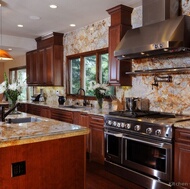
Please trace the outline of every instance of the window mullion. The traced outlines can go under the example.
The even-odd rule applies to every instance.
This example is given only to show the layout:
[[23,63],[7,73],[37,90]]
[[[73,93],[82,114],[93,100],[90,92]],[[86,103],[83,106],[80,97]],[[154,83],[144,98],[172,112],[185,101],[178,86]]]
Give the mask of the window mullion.
[[84,85],[85,79],[85,69],[84,56],[81,56],[81,66],[80,75],[80,79],[81,83],[80,81],[80,87],[83,88],[84,88],[85,84]]

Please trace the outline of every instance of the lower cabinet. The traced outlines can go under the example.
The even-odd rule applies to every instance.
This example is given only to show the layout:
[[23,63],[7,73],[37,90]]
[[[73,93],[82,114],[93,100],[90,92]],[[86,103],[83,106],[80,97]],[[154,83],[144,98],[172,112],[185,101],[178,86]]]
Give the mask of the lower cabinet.
[[17,108],[17,110],[23,112],[27,112],[27,104],[25,103],[20,103],[20,104]]
[[175,136],[174,155],[174,181],[173,185],[175,189],[190,189],[190,177],[189,173],[190,167],[190,130],[186,129],[182,129],[176,128],[175,131]]
[[[89,129],[89,117],[88,113],[86,113],[80,112],[80,118],[78,124],[82,126],[88,127]],[[90,134],[89,134],[87,135],[86,136],[86,149],[88,157],[89,159],[90,149]]]
[[62,110],[54,108],[51,108],[51,118],[54,119],[61,121],[63,121],[69,123],[73,123],[73,113],[72,111]]
[[71,123],[83,126],[90,128],[90,134],[86,135],[86,143],[87,157],[91,160],[101,164],[104,164],[104,117],[102,116],[95,115],[89,114],[86,112],[72,111],[55,108],[52,108],[44,106],[32,104],[21,104],[20,108],[19,106],[19,111],[26,112],[31,114],[49,118],[69,123]]
[[90,132],[90,160],[103,164],[104,164],[104,117],[102,116],[90,115],[89,118],[89,126],[91,131]]
[[27,113],[39,116],[44,117],[50,118],[51,111],[49,107],[41,106],[39,105],[27,104],[27,111],[26,111]]

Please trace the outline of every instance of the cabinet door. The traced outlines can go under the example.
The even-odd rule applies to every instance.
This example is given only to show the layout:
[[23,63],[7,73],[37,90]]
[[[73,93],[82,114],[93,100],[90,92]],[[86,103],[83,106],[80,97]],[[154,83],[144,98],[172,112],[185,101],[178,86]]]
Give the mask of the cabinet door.
[[43,77],[46,85],[50,85],[61,86],[63,85],[63,47],[61,46],[55,45],[53,46],[47,47],[44,52],[45,60],[43,66]]
[[23,112],[27,112],[27,104],[23,103],[21,103],[17,108],[18,111]]
[[40,116],[41,112],[41,106],[37,105],[29,104],[27,106],[27,113],[35,115]]
[[[89,117],[87,113],[83,113],[83,111],[80,115],[79,125],[84,126],[89,128]],[[87,153],[90,153],[90,134],[86,135],[86,147]]]
[[44,68],[43,71],[44,80],[46,85],[53,85],[53,46],[46,48],[44,54],[45,52],[45,61],[43,65]]
[[190,176],[188,173],[190,169],[190,131],[186,129],[175,129],[175,136],[174,155],[174,183],[175,189],[190,189]]
[[91,115],[89,119],[89,123],[91,131],[90,134],[90,159],[99,163],[104,164],[104,128],[103,130],[104,124],[104,118],[101,116],[97,116]]
[[52,117],[51,116],[51,111],[49,107],[41,107],[40,114],[40,116],[48,118]]
[[174,186],[176,182],[177,183],[180,183],[174,187],[177,189],[177,188],[181,189],[184,188],[184,189],[188,188],[189,189],[190,187],[190,175],[188,174],[190,169],[190,145],[188,145],[176,142],[175,144],[175,148],[174,167]]
[[37,75],[36,77],[37,69],[37,51],[35,50],[36,51],[31,51],[26,54],[26,62],[27,78],[27,84],[37,84]]
[[126,75],[125,72],[130,72],[131,70],[131,60],[129,61],[123,60],[121,61],[114,57],[114,52],[117,46],[122,38],[128,27],[120,25],[116,25],[118,26],[111,26],[109,29],[109,83],[114,86],[130,86],[132,85],[132,81],[131,76]]
[[36,72],[38,84],[42,84],[43,85],[47,83],[45,83],[46,81],[44,79],[44,74],[45,70],[44,72],[45,66],[44,68],[45,56],[45,52],[44,54],[45,50],[43,49],[39,50],[38,49],[37,62],[38,60],[37,69],[37,74]]

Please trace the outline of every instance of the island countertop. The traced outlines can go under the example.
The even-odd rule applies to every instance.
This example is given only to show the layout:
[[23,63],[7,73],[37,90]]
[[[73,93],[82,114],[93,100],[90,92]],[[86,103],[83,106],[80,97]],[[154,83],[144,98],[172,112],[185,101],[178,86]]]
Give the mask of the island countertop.
[[9,115],[6,119],[13,118],[21,118],[28,117],[37,118],[40,120],[36,122],[18,123],[12,123],[0,122],[0,148],[3,147],[13,146],[17,145],[26,144],[51,140],[64,138],[77,136],[89,134],[89,128],[77,125],[59,121],[34,115],[29,114],[25,113],[20,113],[22,114],[14,115]]

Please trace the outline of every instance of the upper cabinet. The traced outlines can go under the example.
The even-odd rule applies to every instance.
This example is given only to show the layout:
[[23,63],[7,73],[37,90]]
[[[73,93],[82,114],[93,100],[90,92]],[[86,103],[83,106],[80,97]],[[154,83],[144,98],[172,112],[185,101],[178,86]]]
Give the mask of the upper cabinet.
[[125,74],[125,72],[130,72],[132,68],[131,60],[125,61],[127,60],[116,60],[118,59],[114,57],[114,52],[117,46],[126,32],[128,30],[132,28],[131,23],[131,14],[133,9],[129,7],[122,5],[120,5],[115,7],[108,10],[107,11],[111,16],[111,25],[109,28],[109,84],[115,86],[130,86],[132,85],[132,81],[131,76]]
[[27,81],[28,85],[32,85],[51,86],[63,86],[63,47],[62,43],[63,39],[63,34],[57,33],[56,33],[55,32],[50,35],[43,37],[36,38],[37,44],[37,49],[26,53],[26,57],[27,77]]

